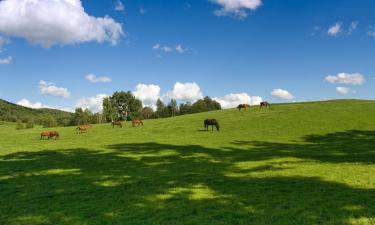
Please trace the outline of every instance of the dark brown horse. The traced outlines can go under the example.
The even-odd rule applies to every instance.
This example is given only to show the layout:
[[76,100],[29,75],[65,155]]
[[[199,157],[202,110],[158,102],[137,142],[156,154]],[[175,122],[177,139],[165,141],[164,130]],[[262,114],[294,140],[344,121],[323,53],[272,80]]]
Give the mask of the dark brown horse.
[[239,109],[240,112],[241,110],[242,109],[250,108],[250,105],[248,104],[240,104],[236,107]]
[[206,131],[208,131],[208,127],[211,126],[212,126],[212,130],[213,132],[213,127],[215,126],[218,132],[220,130],[220,126],[218,121],[215,119],[207,119],[205,120],[204,121],[204,126]]
[[138,118],[134,118],[132,121],[132,125],[133,127],[142,125],[143,127],[143,123],[142,120]]
[[115,126],[118,127],[122,128],[122,123],[119,121],[113,121],[112,123],[112,127],[115,128]]
[[266,107],[270,108],[270,103],[269,103],[266,101],[260,103],[260,108],[264,107],[268,108]]
[[41,135],[40,139],[45,139],[45,138],[49,139],[53,139],[54,138],[55,140],[59,138],[59,133],[56,131],[48,131],[46,132],[42,132]]

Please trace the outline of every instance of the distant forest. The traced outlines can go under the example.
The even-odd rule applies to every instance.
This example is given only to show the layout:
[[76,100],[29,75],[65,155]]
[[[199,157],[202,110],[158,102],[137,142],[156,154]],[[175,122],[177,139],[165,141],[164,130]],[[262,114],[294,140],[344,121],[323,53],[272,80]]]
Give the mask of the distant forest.
[[8,102],[0,99],[0,121],[15,122],[17,123],[17,129],[30,128],[34,127],[34,125],[42,125],[43,127],[70,126],[85,124],[91,124],[104,123],[114,121],[120,121],[131,120],[134,118],[149,119],[153,119],[178,116],[182,115],[217,110],[221,110],[221,105],[207,96],[193,103],[189,102],[178,104],[176,100],[172,99],[168,103],[164,103],[160,98],[156,104],[156,111],[151,107],[143,107],[142,102],[138,99],[130,92],[119,91],[121,92],[116,92],[111,96],[103,99],[103,111],[100,113],[94,113],[87,109],[76,108],[74,113],[53,109],[32,109]]

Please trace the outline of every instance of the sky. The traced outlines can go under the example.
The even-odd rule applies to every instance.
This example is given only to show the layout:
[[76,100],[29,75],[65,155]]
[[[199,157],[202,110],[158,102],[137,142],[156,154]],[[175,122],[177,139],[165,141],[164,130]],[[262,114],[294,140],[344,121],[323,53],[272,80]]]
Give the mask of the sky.
[[234,107],[241,103],[257,104],[261,101],[278,102],[295,102],[346,98],[354,99],[375,99],[375,9],[375,0],[303,0],[163,0],[17,0],[1,0],[0,5],[0,99],[35,108],[47,107],[73,111],[77,106],[100,112],[102,98],[116,91],[130,91],[146,105],[154,107],[158,97],[167,102],[173,97],[180,102],[193,101],[208,95],[220,102],[224,108]]

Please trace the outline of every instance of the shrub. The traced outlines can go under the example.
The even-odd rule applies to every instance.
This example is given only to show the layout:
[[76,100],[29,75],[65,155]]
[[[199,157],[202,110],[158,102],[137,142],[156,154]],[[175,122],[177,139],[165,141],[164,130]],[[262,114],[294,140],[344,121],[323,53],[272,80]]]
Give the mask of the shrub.
[[24,129],[24,124],[21,122],[17,122],[16,127],[17,131],[18,130]]
[[26,128],[29,129],[34,128],[34,122],[32,121],[30,121],[26,123]]

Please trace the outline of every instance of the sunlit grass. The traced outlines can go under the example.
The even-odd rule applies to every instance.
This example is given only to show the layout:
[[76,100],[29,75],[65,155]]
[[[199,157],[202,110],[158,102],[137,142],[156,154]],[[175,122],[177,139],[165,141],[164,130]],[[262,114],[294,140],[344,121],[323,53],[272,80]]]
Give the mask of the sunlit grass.
[[[132,128],[128,122],[123,129],[114,129],[108,124],[96,125],[86,134],[76,135],[74,127],[44,129],[40,127],[26,130],[15,130],[15,124],[0,125],[0,224],[13,225],[61,224],[65,225],[112,224],[229,224],[297,224],[354,224],[367,225],[375,223],[375,101],[330,101],[326,102],[274,105],[268,110],[255,107],[247,111],[225,110],[157,120],[148,120],[143,127]],[[221,124],[221,132],[202,132],[204,118],[217,118]],[[45,130],[57,130],[60,134],[60,140],[40,140],[40,132]]]

